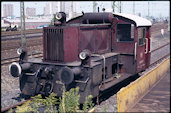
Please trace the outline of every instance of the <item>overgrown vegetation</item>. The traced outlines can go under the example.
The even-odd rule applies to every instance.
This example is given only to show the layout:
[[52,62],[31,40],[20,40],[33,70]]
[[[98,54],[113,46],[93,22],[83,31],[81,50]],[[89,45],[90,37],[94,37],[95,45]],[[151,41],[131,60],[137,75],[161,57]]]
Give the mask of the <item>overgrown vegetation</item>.
[[32,97],[33,99],[32,101],[28,101],[21,106],[17,106],[16,111],[16,112],[20,112],[24,113],[27,112],[31,112],[38,113],[38,108],[46,106],[45,107],[45,111],[43,111],[47,113],[53,112],[57,112],[57,110],[52,107],[55,106],[57,104],[59,104],[59,100],[55,97],[58,96],[54,93],[51,93],[49,96],[49,97],[42,98],[41,94],[40,94],[36,96]]
[[[79,92],[79,87],[73,88],[72,88],[68,91],[67,92],[64,86],[63,87],[63,91],[62,98],[61,96],[58,100],[57,95],[55,93],[51,93],[49,96],[49,97],[42,98],[42,96],[40,94],[36,96],[32,97],[34,99],[31,101],[29,101],[25,103],[21,106],[19,106],[16,108],[16,112],[28,113],[29,112],[39,113],[39,111],[38,109],[42,107],[42,108],[45,107],[45,110],[42,110],[46,113],[50,113],[65,112],[81,112],[81,110],[79,110],[80,106],[79,101],[80,97]],[[83,110],[84,112],[88,112],[89,110],[93,108],[94,104],[92,101],[92,97],[90,94],[89,96],[85,98],[85,103],[83,105]],[[59,109],[57,110],[56,106],[54,106],[58,104],[59,105]]]

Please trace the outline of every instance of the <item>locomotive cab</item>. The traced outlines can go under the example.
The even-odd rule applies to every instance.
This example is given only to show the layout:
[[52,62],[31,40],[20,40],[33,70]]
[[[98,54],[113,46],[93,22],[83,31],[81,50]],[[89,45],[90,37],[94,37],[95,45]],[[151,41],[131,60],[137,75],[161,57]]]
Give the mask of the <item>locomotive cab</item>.
[[142,18],[138,16],[129,14],[125,14],[115,13],[115,17],[114,23],[116,23],[114,28],[115,32],[113,35],[113,51],[115,52],[119,52],[120,54],[120,59],[123,64],[124,64],[122,70],[123,73],[128,73],[135,74],[144,70],[149,67],[150,61],[150,45],[151,39],[150,41],[151,33],[151,27],[152,23],[146,19]]
[[12,63],[10,66],[10,72],[12,76],[20,78],[20,88],[21,92],[25,95],[35,95],[40,93],[44,95],[48,95],[52,92],[56,92],[58,96],[62,96],[62,86],[65,86],[67,90],[74,88],[78,86],[81,89],[79,90],[80,96],[80,103],[84,102],[86,96],[91,95],[94,97],[98,96],[100,92],[102,92],[123,80],[130,76],[132,74],[134,74],[146,68],[150,64],[144,62],[149,62],[150,46],[149,48],[150,36],[150,23],[144,26],[139,25],[136,21],[129,17],[129,18],[119,14],[115,14],[106,12],[102,13],[86,13],[66,21],[66,14],[62,12],[56,15],[57,21],[54,22],[54,26],[51,26],[43,28],[43,59],[38,59],[34,58],[30,59],[27,59],[24,51],[20,50],[21,52],[20,59],[19,63]]

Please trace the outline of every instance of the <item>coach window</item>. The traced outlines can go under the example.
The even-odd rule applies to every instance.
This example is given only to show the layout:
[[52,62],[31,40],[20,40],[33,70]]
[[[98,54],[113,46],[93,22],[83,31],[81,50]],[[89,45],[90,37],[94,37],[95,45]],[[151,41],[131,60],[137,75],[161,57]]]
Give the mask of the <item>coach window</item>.
[[117,42],[130,42],[134,41],[134,24],[117,24]]
[[147,29],[143,28],[138,28],[138,45],[144,45],[145,43],[145,30]]

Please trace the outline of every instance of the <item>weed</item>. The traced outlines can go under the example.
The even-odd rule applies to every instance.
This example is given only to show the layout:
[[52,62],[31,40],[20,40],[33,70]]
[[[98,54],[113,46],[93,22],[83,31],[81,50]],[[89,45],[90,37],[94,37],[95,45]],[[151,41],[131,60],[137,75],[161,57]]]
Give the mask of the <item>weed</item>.
[[67,93],[65,88],[63,85],[63,91],[62,98],[60,98],[59,111],[60,112],[77,112],[79,109],[79,104],[80,106],[79,101],[80,95],[78,94],[79,90],[79,87],[73,88],[71,88]]
[[89,110],[93,108],[94,104],[92,101],[92,95],[89,95],[89,96],[85,98],[85,101],[83,105],[83,110],[84,112],[88,112]]

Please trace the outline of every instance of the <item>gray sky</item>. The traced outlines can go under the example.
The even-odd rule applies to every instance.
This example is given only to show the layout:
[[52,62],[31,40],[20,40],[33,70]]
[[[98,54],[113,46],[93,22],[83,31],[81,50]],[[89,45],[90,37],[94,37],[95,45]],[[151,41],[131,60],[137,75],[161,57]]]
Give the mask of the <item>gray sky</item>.
[[[157,18],[162,17],[168,17],[170,13],[169,12],[170,5],[169,4],[170,1],[151,1],[150,0],[149,5],[150,16],[157,17]],[[146,1],[135,1],[135,13],[141,13],[141,16],[144,17],[148,15],[148,2]],[[77,12],[82,12],[80,11],[88,12],[92,12],[93,10],[93,6],[92,1],[77,1]],[[44,5],[48,2],[40,2],[42,1],[36,2],[32,2],[28,1],[30,2],[25,2],[25,8],[28,7],[32,7],[36,8],[36,14],[43,14],[43,8],[46,6]],[[122,1],[122,12],[124,13],[128,13],[132,14],[133,12],[133,2],[131,1]],[[13,4],[14,6],[14,15],[16,16],[20,16],[20,2],[1,2],[1,14],[3,9],[3,4]],[[99,7],[101,11],[102,7],[107,8],[105,9],[111,8],[111,1],[99,1],[101,2],[97,2]],[[116,7],[115,11],[118,12],[117,8]],[[118,3],[119,2],[116,2],[116,6]]]

